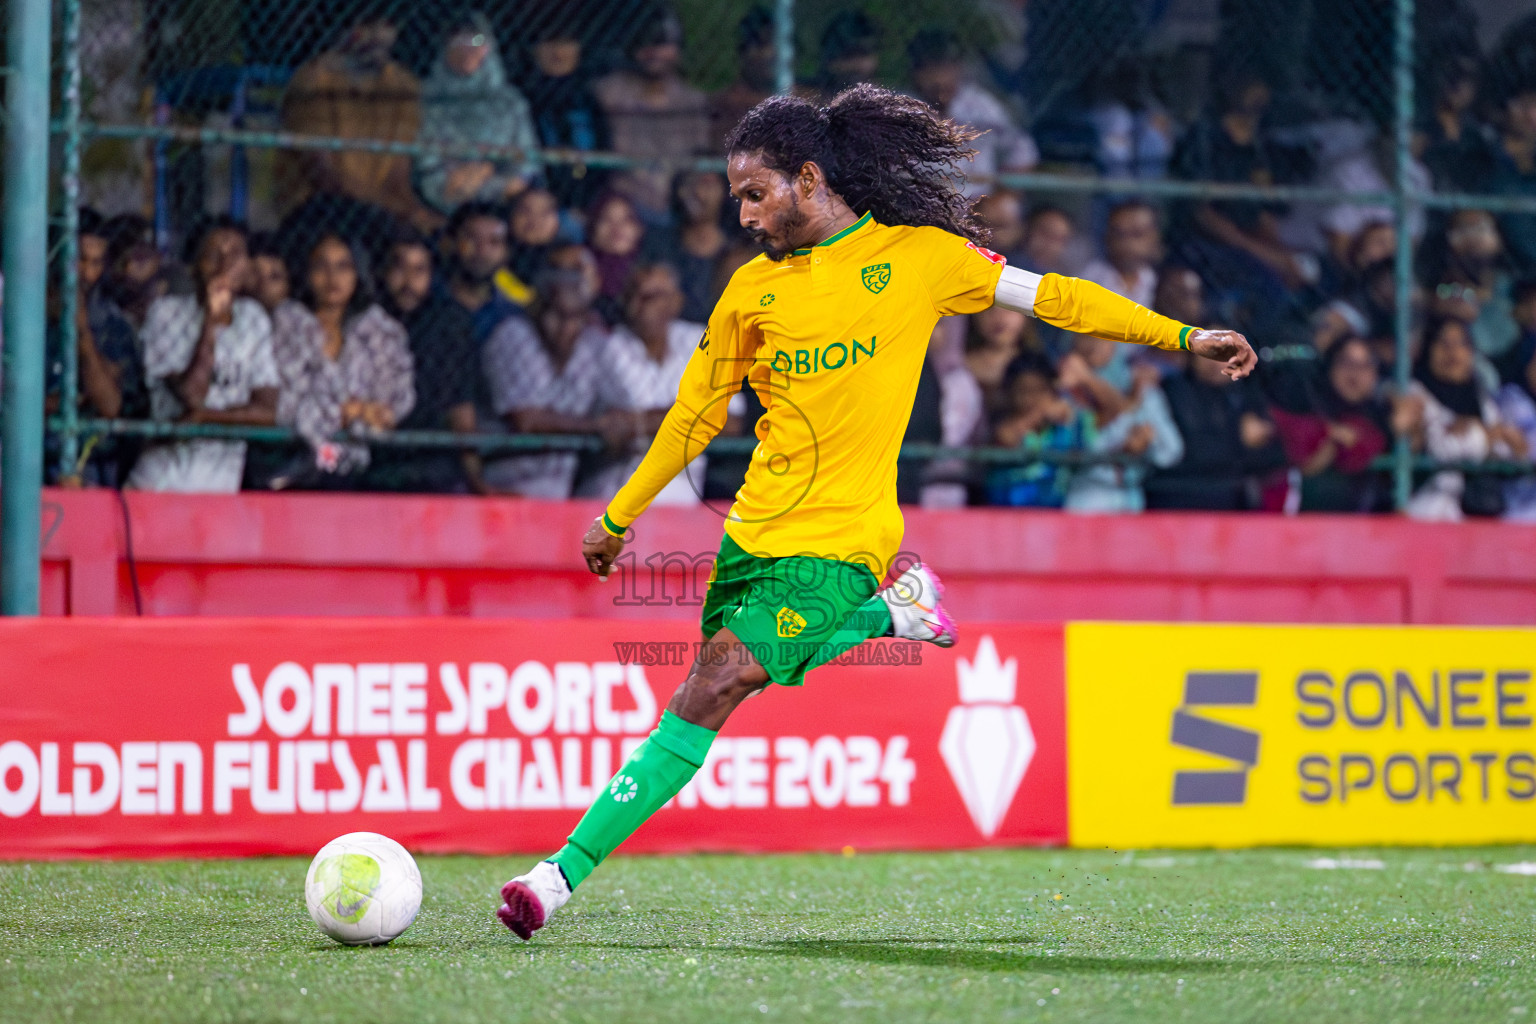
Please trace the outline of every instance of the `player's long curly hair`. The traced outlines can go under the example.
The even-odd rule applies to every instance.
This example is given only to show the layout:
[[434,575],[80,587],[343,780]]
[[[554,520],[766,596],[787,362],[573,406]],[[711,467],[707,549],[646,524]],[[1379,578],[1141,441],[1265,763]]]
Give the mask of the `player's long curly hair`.
[[823,107],[796,96],[775,96],[760,103],[744,116],[726,138],[726,153],[759,153],[769,168],[793,176],[808,160],[816,162],[827,176],[829,187],[858,214],[870,213],[882,224],[938,227],[984,245],[991,234],[971,210],[971,202],[958,188],[957,165],[974,153],[969,144],[982,133],[940,117],[923,101],[869,84],[859,84],[841,92]]

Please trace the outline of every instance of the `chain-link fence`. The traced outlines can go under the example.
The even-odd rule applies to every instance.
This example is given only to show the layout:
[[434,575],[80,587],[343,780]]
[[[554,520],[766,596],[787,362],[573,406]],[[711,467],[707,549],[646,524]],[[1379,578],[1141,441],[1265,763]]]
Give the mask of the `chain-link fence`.
[[[594,383],[554,366],[527,371],[546,331],[535,313],[586,289],[602,323],[561,344],[598,353],[597,333],[639,329],[637,298],[649,286],[678,293],[679,320],[704,320],[731,270],[751,255],[721,187],[721,137],[743,112],[777,90],[821,98],[862,80],[913,92],[953,118],[987,129],[967,174],[1001,252],[1032,270],[1083,274],[1176,318],[1244,329],[1264,356],[1258,379],[1225,391],[1193,369],[1105,353],[1050,328],[1001,322],[942,326],[908,437],[904,499],[930,485],[1002,503],[1058,503],[1071,484],[1050,466],[1087,462],[1077,479],[1140,492],[1154,505],[1383,509],[1436,486],[1435,466],[1476,464],[1437,497],[1474,515],[1517,502],[1490,474],[1522,471],[1536,434],[1536,286],[1536,4],[1425,0],[910,0],[861,3],[575,0],[468,3],[445,0],[60,0],[56,22],[56,273],[50,309],[50,464],[56,477],[152,488],[311,487],[600,493],[644,441],[654,395],[603,405]],[[1032,351],[1086,415],[1082,430],[1058,430],[1018,403]],[[704,492],[729,496],[751,448],[749,401],[716,447]],[[1110,415],[1095,405],[1079,364],[1133,400]],[[1169,463],[1154,440],[1175,427],[1183,454]],[[1129,430],[1112,421],[1161,404]]]

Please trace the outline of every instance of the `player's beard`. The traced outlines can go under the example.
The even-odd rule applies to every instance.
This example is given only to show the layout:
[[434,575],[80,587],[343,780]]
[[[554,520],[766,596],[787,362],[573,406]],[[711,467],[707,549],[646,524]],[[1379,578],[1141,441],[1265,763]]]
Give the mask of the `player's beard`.
[[777,262],[783,261],[793,254],[795,247],[790,240],[799,236],[803,232],[808,218],[800,209],[797,196],[791,191],[790,196],[790,208],[778,218],[775,235],[786,240],[787,248],[779,248],[772,243],[766,230],[760,229],[752,232],[752,236],[770,260]]

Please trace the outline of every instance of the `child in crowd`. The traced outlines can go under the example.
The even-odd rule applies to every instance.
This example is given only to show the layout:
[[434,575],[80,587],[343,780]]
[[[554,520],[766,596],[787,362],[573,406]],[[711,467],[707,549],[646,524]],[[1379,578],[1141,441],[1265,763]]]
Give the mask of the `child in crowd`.
[[[995,444],[1020,449],[1029,454],[1060,454],[1086,451],[1094,441],[1094,423],[1091,415],[1058,392],[1057,373],[1047,358],[1035,352],[1025,352],[1010,363],[1003,383],[1008,403],[1004,416],[993,431]],[[1071,471],[1055,462],[1040,461],[994,469],[988,476],[987,491],[990,504],[1012,506],[1060,507],[1065,501]]]

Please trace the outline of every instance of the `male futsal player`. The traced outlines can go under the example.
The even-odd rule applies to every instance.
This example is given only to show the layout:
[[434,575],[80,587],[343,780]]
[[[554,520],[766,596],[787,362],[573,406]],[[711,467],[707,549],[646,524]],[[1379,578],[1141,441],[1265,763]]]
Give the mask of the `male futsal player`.
[[977,133],[938,117],[917,99],[862,84],[845,91],[824,108],[794,97],[770,97],[747,114],[727,138],[728,176],[742,222],[765,252],[736,272],[708,324],[647,456],[583,539],[589,569],[606,579],[627,531],[661,490],[721,430],[730,397],[746,377],[767,409],[757,424],[758,445],[726,523],[701,617],[705,645],[656,727],[588,808],[561,850],[503,886],[499,919],[524,940],[546,924],[593,869],[694,776],[722,725],[742,700],[769,684],[800,685],[806,672],[871,637],[892,636],[951,646],[956,638],[935,574],[919,563],[879,589],[904,534],[896,496],[896,463],[930,336],[940,316],[975,313],[996,303],[1069,330],[1222,360],[1228,377],[1242,379],[1257,362],[1248,341],[1235,332],[1202,330],[1167,319],[1087,281],[1015,269],[980,245],[987,239],[953,173]]

